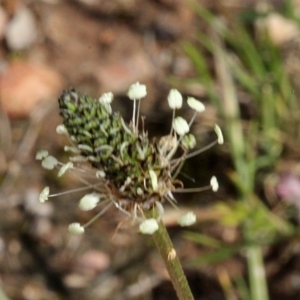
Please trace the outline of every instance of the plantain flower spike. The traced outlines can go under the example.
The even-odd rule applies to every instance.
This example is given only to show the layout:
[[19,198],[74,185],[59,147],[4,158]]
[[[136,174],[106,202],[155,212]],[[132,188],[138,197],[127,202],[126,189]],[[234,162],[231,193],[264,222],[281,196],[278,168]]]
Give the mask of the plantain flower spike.
[[[42,161],[42,166],[48,170],[59,169],[58,176],[64,176],[66,172],[80,178],[85,185],[69,191],[50,195],[48,187],[44,188],[40,195],[39,202],[46,202],[48,198],[74,192],[84,191],[88,192],[79,200],[78,207],[84,211],[94,210],[97,214],[86,224],[73,223],[69,225],[69,232],[75,234],[83,234],[86,227],[93,222],[111,207],[115,207],[120,211],[140,224],[140,232],[144,234],[153,234],[158,228],[158,222],[161,218],[164,211],[163,205],[166,201],[176,206],[176,200],[172,193],[183,190],[183,183],[176,178],[184,161],[188,158],[200,153],[201,149],[188,153],[196,144],[196,138],[190,133],[190,128],[197,115],[205,110],[204,104],[194,98],[188,98],[188,105],[195,111],[192,119],[188,122],[181,116],[175,117],[175,110],[181,109],[183,100],[182,95],[175,89],[171,90],[168,96],[169,107],[173,110],[172,126],[169,135],[150,140],[147,133],[144,129],[144,121],[139,127],[141,99],[147,96],[146,86],[138,82],[131,85],[127,94],[133,102],[133,114],[130,122],[126,123],[118,112],[114,112],[111,106],[113,98],[113,93],[105,93],[98,99],[94,99],[88,96],[77,92],[73,89],[64,91],[58,100],[60,112],[64,123],[57,127],[57,134],[66,134],[71,142],[71,146],[65,146],[64,150],[69,153],[69,160],[66,164],[59,161],[44,150],[38,152],[36,158]],[[179,223],[183,226],[192,225],[196,220],[195,215],[191,212],[180,218]],[[153,209],[157,209],[159,215],[157,219],[146,219],[144,211]],[[210,145],[223,142],[220,128],[216,127],[217,140]],[[208,187],[217,190],[218,186],[216,179],[213,179]]]

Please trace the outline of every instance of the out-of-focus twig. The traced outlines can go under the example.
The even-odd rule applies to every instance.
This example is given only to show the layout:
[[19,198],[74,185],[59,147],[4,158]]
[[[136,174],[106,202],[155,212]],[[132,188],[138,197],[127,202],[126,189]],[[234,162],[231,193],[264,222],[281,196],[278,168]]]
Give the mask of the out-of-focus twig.
[[[39,134],[43,121],[52,110],[55,106],[55,102],[51,101],[43,102],[35,108],[30,116],[30,120],[29,125],[25,132],[24,136],[19,144],[8,165],[7,171],[4,179],[0,187],[0,199],[6,199],[6,201],[0,201],[0,207],[7,207],[7,205],[12,206],[16,205],[18,201],[7,201],[7,198],[16,181],[19,177],[21,173],[22,169],[22,165],[27,161],[30,156]],[[11,146],[8,148],[11,149]]]
[[11,140],[11,128],[9,119],[5,111],[0,107],[0,129],[1,127],[0,134],[0,151],[2,152],[7,156],[9,155],[11,148],[12,141]]
[[10,300],[2,290],[0,286],[0,300]]

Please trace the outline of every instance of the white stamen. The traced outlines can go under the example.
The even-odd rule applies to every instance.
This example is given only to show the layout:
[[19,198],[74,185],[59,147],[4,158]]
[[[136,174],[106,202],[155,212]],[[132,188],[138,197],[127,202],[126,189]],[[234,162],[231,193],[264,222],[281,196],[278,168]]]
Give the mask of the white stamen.
[[179,225],[183,227],[188,226],[189,226],[193,225],[196,221],[196,217],[194,213],[192,212],[188,212],[188,213],[180,217],[177,221]]
[[96,173],[96,177],[99,178],[105,178],[106,174],[103,170],[98,170]]
[[156,219],[152,218],[144,220],[141,224],[140,223],[139,229],[142,234],[146,234],[151,235],[156,231],[159,229],[158,223]]
[[196,145],[196,140],[194,136],[195,135],[189,134],[187,135],[185,135],[182,140],[182,145],[187,149],[193,149]]
[[48,186],[46,186],[42,191],[39,196],[39,202],[42,203],[43,203],[48,200],[48,195],[49,197],[50,190]]
[[139,82],[135,82],[137,83],[131,85],[129,88],[127,95],[129,98],[129,99],[133,100],[140,99],[144,98],[147,94],[146,87],[147,86],[139,83]]
[[61,124],[57,126],[56,129],[57,134],[61,135],[66,134],[64,135],[68,135],[68,132],[66,128],[63,124]]
[[182,136],[189,132],[189,126],[186,120],[181,117],[176,117],[173,122],[173,127],[175,131],[178,135]]
[[219,186],[217,179],[215,176],[213,176],[210,181],[210,184],[213,191],[216,192],[218,190]]
[[48,155],[48,151],[46,150],[39,150],[36,154],[36,160],[41,160],[47,157]]
[[205,107],[203,103],[196,99],[192,97],[188,97],[187,102],[190,107],[194,110],[198,112],[202,112],[205,111]]
[[68,162],[68,163],[62,166],[58,173],[58,177],[61,177],[68,169],[73,168],[73,164],[72,162]]
[[102,94],[98,101],[102,104],[110,104],[113,100],[113,94],[110,92]]
[[76,223],[71,223],[68,228],[69,233],[76,235],[80,235],[84,233],[84,227],[79,224],[81,223],[78,223],[74,222]]
[[168,103],[170,108],[173,109],[180,109],[182,106],[182,96],[180,92],[176,89],[171,89],[168,96]]
[[88,211],[94,209],[97,205],[100,200],[100,195],[96,193],[92,193],[84,196],[79,202],[79,208],[84,211]]
[[58,163],[57,159],[55,157],[51,156],[47,156],[47,157],[43,159],[42,163],[42,167],[49,170],[55,169],[54,168]]
[[214,129],[217,136],[218,144],[223,144],[224,142],[224,140],[222,132],[220,128],[217,124],[215,124]]

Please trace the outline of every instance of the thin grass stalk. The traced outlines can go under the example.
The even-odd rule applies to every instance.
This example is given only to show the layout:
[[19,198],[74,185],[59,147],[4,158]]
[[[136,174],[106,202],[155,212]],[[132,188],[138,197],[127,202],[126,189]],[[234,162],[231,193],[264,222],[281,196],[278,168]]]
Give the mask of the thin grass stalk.
[[220,104],[217,93],[215,91],[215,86],[209,70],[207,64],[206,60],[203,54],[193,45],[189,43],[185,43],[184,45],[184,49],[187,55],[189,56],[193,63],[198,74],[199,81],[201,81],[204,85],[207,91],[208,96],[211,100],[214,105],[220,110]]
[[246,251],[248,266],[250,285],[251,300],[269,300],[267,284],[265,271],[262,252],[262,248],[260,246],[252,245],[251,246],[247,246]]
[[256,98],[257,97],[259,97],[259,87],[257,82],[249,72],[245,68],[236,58],[232,56],[233,57],[228,57],[228,61],[230,69],[232,70],[232,76],[233,74],[235,80],[247,91]]
[[[203,34],[199,34],[199,43],[214,55],[217,76],[219,80],[221,93],[214,101],[218,102],[216,106],[223,117],[230,152],[235,168],[234,176],[236,185],[240,192],[240,199],[246,204],[254,205],[253,208],[263,214],[267,222],[271,222],[276,229],[283,234],[292,234],[293,230],[289,224],[271,213],[254,194],[255,175],[260,168],[272,165],[279,156],[281,152],[282,141],[278,135],[283,126],[292,125],[298,120],[292,114],[299,105],[295,96],[281,60],[280,53],[270,42],[260,39],[257,47],[242,23],[236,22],[233,27],[234,32],[230,32],[228,28],[212,14],[195,2],[191,0],[198,15],[209,24],[213,31],[211,42]],[[246,248],[248,266],[250,281],[250,292],[246,289],[244,284],[242,300],[269,300],[268,289],[263,259],[262,248],[253,237],[253,227],[249,223],[250,227],[244,226],[244,235],[250,243]],[[240,118],[239,105],[236,92],[236,84],[234,80],[244,88],[257,102],[257,107],[259,114],[259,120],[252,120],[246,124],[248,136],[245,137],[244,124]],[[238,59],[224,50],[221,39],[230,45],[237,55]],[[267,152],[261,156],[257,151],[257,146],[261,147]],[[209,72],[206,64],[204,69],[197,70],[199,74]],[[208,83],[201,80],[207,88]],[[205,62],[204,54],[200,59]],[[206,74],[206,78],[209,78],[210,74]],[[268,53],[267,57],[261,55]]]
[[[244,59],[245,63],[252,72],[256,79],[263,79],[266,72],[264,64],[262,59],[261,54],[254,44],[252,39],[249,34],[246,30],[244,26],[239,22],[235,22],[233,25],[234,31],[229,41],[231,42],[232,46],[234,46],[240,55],[240,57]],[[235,37],[239,37],[238,39]]]
[[261,120],[262,130],[262,135],[267,138],[270,137],[270,131],[274,130],[275,127],[276,129],[276,107],[275,98],[272,85],[268,84],[265,84],[262,89],[262,93],[260,101]]
[[250,292],[248,288],[247,284],[244,279],[243,276],[236,276],[234,280],[236,286],[239,293],[240,299],[243,300],[251,300],[251,297]]
[[219,281],[224,293],[226,300],[238,300],[237,296],[234,290],[234,287],[232,283],[229,275],[225,268],[219,268],[218,271],[218,275]]
[[225,128],[227,136],[229,142],[230,152],[238,174],[241,179],[241,182],[246,184],[250,183],[249,174],[247,168],[247,164],[245,164],[245,144],[242,126],[240,119],[240,114],[236,92],[232,77],[228,67],[226,55],[222,49],[220,38],[218,37],[217,33],[213,33],[212,36],[214,41],[215,47],[214,53],[216,70],[222,92],[221,99],[222,97],[222,114],[226,123],[226,128]]
[[[245,186],[241,191],[241,198],[245,201],[249,201],[254,183],[253,173],[248,168],[248,163],[246,159],[246,149],[253,146],[247,144],[243,134],[241,121],[240,118],[237,97],[233,81],[228,65],[226,55],[223,49],[219,36],[215,33],[214,37],[215,49],[214,53],[215,57],[217,73],[220,81],[223,93],[222,98],[224,106],[224,110],[223,115],[228,129],[227,133],[233,159],[239,180],[238,184]],[[264,269],[262,252],[260,246],[251,246],[246,247],[248,267],[249,268],[251,300],[268,300],[268,292]],[[244,228],[246,238],[248,236],[248,232],[247,228]],[[259,280],[255,279],[259,271]],[[250,150],[254,153],[255,149]]]

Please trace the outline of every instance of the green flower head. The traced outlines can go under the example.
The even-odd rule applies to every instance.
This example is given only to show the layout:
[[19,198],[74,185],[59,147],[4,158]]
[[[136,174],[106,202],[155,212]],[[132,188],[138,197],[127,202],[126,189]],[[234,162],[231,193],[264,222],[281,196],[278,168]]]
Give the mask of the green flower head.
[[[73,89],[63,92],[58,101],[61,115],[63,119],[63,125],[58,126],[57,133],[67,135],[72,144],[71,146],[66,146],[65,150],[71,152],[68,163],[64,164],[49,155],[47,151],[40,151],[36,159],[41,159],[43,167],[47,169],[59,168],[59,176],[71,171],[81,172],[82,175],[94,176],[98,183],[92,185],[85,179],[86,186],[73,191],[89,189],[93,192],[89,193],[80,200],[79,207],[84,210],[91,210],[103,206],[97,216],[102,215],[109,207],[113,205],[126,214],[141,222],[145,221],[143,211],[157,207],[159,211],[163,211],[161,204],[167,201],[173,204],[176,202],[172,192],[183,191],[183,185],[176,177],[184,160],[197,154],[199,150],[188,154],[188,150],[194,147],[196,143],[194,136],[188,133],[197,113],[203,111],[203,104],[193,98],[189,98],[189,104],[195,111],[193,118],[189,123],[180,116],[175,117],[175,111],[182,106],[182,95],[176,90],[172,90],[168,97],[169,106],[173,111],[173,119],[170,134],[161,138],[150,140],[144,129],[139,130],[139,113],[140,99],[147,95],[146,86],[136,83],[129,88],[128,96],[133,102],[133,114],[131,122],[127,124],[119,113],[113,112],[111,105],[113,94],[109,93],[103,94],[98,100],[77,92]],[[82,232],[89,223],[83,226],[77,223],[73,223],[70,232]],[[49,187],[40,195],[41,203],[53,195],[49,195]],[[90,168],[82,169],[82,164],[90,165]]]

